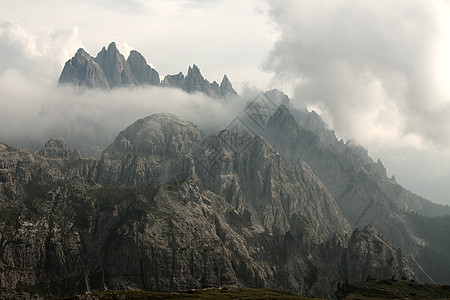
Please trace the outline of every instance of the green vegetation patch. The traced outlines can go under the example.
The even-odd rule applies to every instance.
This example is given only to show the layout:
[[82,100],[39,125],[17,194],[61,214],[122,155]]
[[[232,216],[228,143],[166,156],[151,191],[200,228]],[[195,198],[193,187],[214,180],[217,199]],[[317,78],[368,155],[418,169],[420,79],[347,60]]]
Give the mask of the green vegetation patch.
[[420,250],[418,260],[432,278],[436,278],[440,279],[437,283],[443,284],[450,283],[450,216],[430,217],[423,216],[416,213],[408,213],[406,216],[409,224],[420,237],[428,242],[428,244]]
[[[193,290],[181,292],[156,292],[134,291],[107,291],[97,292],[87,295],[83,295],[83,299],[139,299],[315,299],[313,298],[308,298],[299,296],[285,291],[269,289],[253,289],[249,288],[247,289],[241,288],[243,289],[207,289]],[[80,299],[78,295],[63,299]]]
[[335,293],[338,299],[450,299],[450,286],[446,285],[428,284],[421,284],[416,282],[404,280],[390,279],[388,280],[369,280],[363,283],[345,284]]

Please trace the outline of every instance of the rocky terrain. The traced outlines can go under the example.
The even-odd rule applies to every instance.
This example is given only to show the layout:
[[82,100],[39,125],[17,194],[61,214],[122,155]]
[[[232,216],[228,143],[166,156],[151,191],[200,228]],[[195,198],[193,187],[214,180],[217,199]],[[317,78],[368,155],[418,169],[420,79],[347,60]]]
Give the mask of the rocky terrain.
[[69,149],[61,139],[52,139],[40,150],[33,154],[0,144],[0,293],[5,298],[60,297],[92,291],[134,289],[152,291],[172,291],[211,287],[249,287],[282,289],[306,296],[329,297],[344,279],[360,281],[369,275],[375,277],[395,276],[418,279],[402,251],[389,245],[376,229],[370,226],[353,231],[332,195],[307,164],[301,161],[291,163],[263,137],[246,132],[223,131],[216,135],[206,136],[193,124],[169,114],[157,114],[137,121],[122,132],[104,152],[100,160],[81,158],[78,151]]
[[137,300],[152,299],[186,299],[240,299],[281,299],[304,300],[311,300],[317,298],[302,297],[292,293],[280,290],[268,289],[245,288],[227,289],[212,289],[191,290],[179,292],[156,292],[134,291],[108,291],[96,292],[84,295],[80,295],[64,298],[62,299],[71,300],[79,300],[122,299],[133,299]]
[[[332,297],[337,288],[371,279],[403,278],[428,282],[448,283],[450,240],[448,235],[450,207],[435,204],[408,191],[387,175],[386,169],[380,160],[374,161],[365,149],[354,141],[339,140],[317,113],[293,107],[288,96],[276,89],[261,94],[246,105],[238,125],[232,123],[227,129],[208,136],[192,123],[170,114],[155,114],[139,120],[120,132],[113,141],[106,134],[87,141],[75,141],[98,152],[110,143],[95,159],[82,158],[87,151],[72,149],[60,138],[49,140],[42,148],[32,153],[0,143],[0,294],[4,299],[61,297],[108,290],[175,291],[210,288],[277,288],[305,296]],[[172,87],[192,94],[201,93],[218,101],[230,97],[248,101],[236,94],[226,74],[220,84],[206,80],[196,65],[189,67],[187,74],[167,75],[163,80],[139,52],[132,50],[127,60],[112,43],[93,58],[81,48],[65,65],[58,82],[85,88],[108,89],[145,86]],[[349,296],[347,288],[339,297]]]
[[96,57],[92,57],[82,49],[79,49],[75,56],[66,62],[59,79],[59,85],[69,84],[81,87],[109,89],[121,87],[140,86],[161,86],[178,88],[189,93],[194,93],[199,92],[215,98],[226,98],[237,94],[227,76],[224,75],[220,85],[215,80],[211,83],[203,77],[199,69],[195,64],[188,68],[187,76],[183,75],[181,72],[175,75],[167,75],[161,82],[159,73],[149,65],[143,56],[136,50],[131,51],[129,56],[126,60],[123,55],[118,50],[116,45],[113,41],[107,48],[103,47]]
[[339,288],[335,295],[338,299],[345,299],[349,300],[354,299],[358,299],[362,300],[367,299],[443,299],[450,299],[450,285],[425,284],[421,284],[412,280],[399,279],[394,277],[389,279],[377,280],[373,278],[368,278],[363,282],[350,284],[347,282],[343,284]]
[[374,162],[368,155],[367,150],[352,141],[345,142],[339,141],[317,114],[303,110],[295,110],[291,113],[285,104],[289,105],[290,99],[281,92],[275,90],[267,93],[274,102],[283,103],[267,121],[264,130],[260,132],[292,163],[300,159],[308,163],[312,170],[328,189],[336,201],[341,211],[353,229],[360,228],[370,224],[374,226],[391,244],[404,250],[411,260],[414,268],[421,280],[431,282],[443,282],[441,276],[430,276],[433,267],[428,264],[418,263],[417,259],[424,245],[428,245],[431,241],[429,236],[421,234],[414,228],[408,224],[408,213],[414,212],[420,215],[432,217],[450,215],[450,206],[439,205],[413,194],[396,183],[394,179],[387,177],[385,168],[380,160]]

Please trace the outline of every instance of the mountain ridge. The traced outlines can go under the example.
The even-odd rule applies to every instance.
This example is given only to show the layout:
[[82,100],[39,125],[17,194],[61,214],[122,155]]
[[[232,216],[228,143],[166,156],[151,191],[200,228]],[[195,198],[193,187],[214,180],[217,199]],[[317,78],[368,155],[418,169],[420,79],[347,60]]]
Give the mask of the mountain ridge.
[[[262,94],[246,106],[244,117],[239,119],[249,131],[229,127],[208,137],[194,124],[171,114],[155,114],[139,120],[124,129],[104,151],[99,159],[81,159],[79,151],[72,151],[59,139],[49,140],[40,151],[31,154],[0,145],[0,206],[4,209],[0,249],[7,256],[0,268],[0,287],[14,293],[35,289],[57,295],[110,288],[124,289],[165,290],[218,286],[277,287],[307,295],[329,297],[340,280],[363,281],[368,275],[380,278],[393,276],[444,282],[449,278],[445,271],[448,247],[445,236],[435,238],[433,221],[446,226],[448,219],[421,218],[449,214],[450,207],[434,204],[411,193],[389,178],[381,160],[374,161],[365,149],[354,141],[339,140],[317,113],[294,108],[288,96],[276,89]],[[66,64],[60,78],[90,88],[97,88],[105,81],[108,88],[151,84],[182,89],[188,93],[201,93],[217,98],[237,95],[225,74],[220,84],[206,80],[196,65],[188,68],[187,74],[166,75],[163,81],[152,79],[157,73],[136,50],[126,61],[113,42],[94,58],[81,49]],[[49,285],[60,284],[60,278],[70,279],[74,286],[51,291]],[[44,253],[56,254],[57,260],[46,259]],[[40,266],[44,266],[50,272],[39,275]]]
[[[416,278],[405,257],[381,239],[375,229],[369,228],[353,233],[330,193],[305,163],[291,164],[261,136],[224,130],[216,135],[205,136],[191,123],[169,114],[158,114],[139,120],[122,132],[100,160],[82,159],[60,140],[51,140],[36,154],[20,152],[10,147],[0,145],[0,163],[1,251],[5,255],[0,263],[1,293],[5,295],[42,298],[64,296],[105,289],[131,289],[164,291],[211,287],[277,287],[305,295],[330,296],[349,273],[354,280],[361,280],[369,274],[373,276],[389,274],[398,277]],[[235,151],[243,138],[249,143],[246,147]],[[116,160],[115,164],[104,164],[111,159]],[[117,178],[113,181],[102,182],[106,178]]]
[[161,81],[158,72],[148,64],[144,57],[138,51],[134,50],[130,51],[130,55],[126,60],[116,47],[115,42],[111,42],[107,48],[104,46],[94,59],[85,50],[81,48],[76,52],[75,56],[66,62],[59,78],[58,83],[60,85],[68,84],[93,89],[97,88],[106,89],[111,89],[120,87],[141,86],[161,86],[178,88],[190,93],[200,92],[215,98],[226,98],[238,95],[237,94],[227,76],[224,74],[220,86],[215,80],[211,83],[201,75],[200,69],[195,65],[188,67],[187,77],[181,72],[175,75],[168,75]]
[[[262,134],[289,160],[293,162],[299,159],[306,161],[311,167],[313,171],[329,190],[338,204],[342,212],[346,217],[353,229],[363,227],[370,224],[375,226],[391,244],[403,249],[411,258],[414,263],[425,242],[420,238],[418,233],[407,224],[407,213],[414,212],[427,216],[438,216],[450,214],[450,207],[436,204],[415,195],[402,187],[386,175],[386,170],[381,161],[374,162],[368,155],[367,150],[351,141],[345,143],[338,141],[332,132],[322,126],[310,125],[303,119],[303,124],[313,130],[323,132],[316,134],[300,125],[285,106],[281,105],[267,122],[266,130]],[[431,278],[425,270],[431,266],[414,264],[415,269],[421,279],[428,282]],[[327,141],[326,136],[332,137]],[[305,114],[296,112],[299,115]]]

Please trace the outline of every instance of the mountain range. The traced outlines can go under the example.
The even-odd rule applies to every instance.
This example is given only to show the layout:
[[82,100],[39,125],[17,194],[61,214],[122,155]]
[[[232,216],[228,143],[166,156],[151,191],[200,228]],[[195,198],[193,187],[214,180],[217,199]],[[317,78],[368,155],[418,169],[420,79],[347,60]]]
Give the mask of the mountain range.
[[[369,278],[381,279],[394,277],[417,281],[450,283],[450,238],[450,207],[433,203],[408,191],[386,175],[386,169],[381,161],[373,161],[364,148],[353,141],[339,140],[317,113],[293,107],[288,96],[276,89],[263,93],[247,105],[244,114],[222,131],[208,135],[192,123],[169,113],[154,114],[136,121],[122,131],[97,159],[86,159],[77,149],[70,149],[61,138],[50,139],[39,151],[31,153],[0,143],[0,294],[6,298],[44,298],[68,296],[92,291],[121,290],[174,291],[214,287],[228,288],[247,287],[284,289],[305,296],[330,298],[343,282],[361,282]],[[204,79],[195,64],[186,75],[167,75],[162,84],[156,71],[146,64],[145,59],[134,50],[126,61],[112,43],[94,58],[81,49],[64,65],[59,84],[71,84],[89,88],[109,89],[127,86],[156,85],[177,87],[189,93],[203,93],[224,102],[231,93],[221,94],[222,86],[233,89],[226,75],[220,86]]]
[[198,67],[194,65],[188,68],[187,76],[184,76],[181,72],[175,75],[167,75],[161,82],[159,73],[149,65],[143,56],[137,50],[132,50],[126,60],[118,50],[116,45],[113,41],[106,49],[104,46],[95,58],[88,54],[84,49],[80,48],[72,59],[66,62],[59,79],[59,85],[69,84],[81,87],[109,89],[121,87],[138,86],[162,86],[179,88],[189,93],[202,92],[212,97],[223,98],[237,94],[227,76],[224,75],[220,85],[215,80],[211,83],[202,76]]

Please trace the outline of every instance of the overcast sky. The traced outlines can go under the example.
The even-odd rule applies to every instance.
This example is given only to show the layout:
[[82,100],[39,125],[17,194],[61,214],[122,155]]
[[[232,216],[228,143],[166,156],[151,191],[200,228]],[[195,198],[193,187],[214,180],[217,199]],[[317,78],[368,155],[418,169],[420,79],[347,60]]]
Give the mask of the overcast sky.
[[[413,191],[421,192],[418,184],[450,174],[450,1],[442,0],[322,0],[243,1],[233,0],[172,0],[150,1],[136,0],[22,1],[0,1],[0,101],[4,126],[8,116],[20,114],[20,107],[29,106],[28,114],[44,105],[32,97],[38,93],[48,106],[52,105],[43,91],[55,86],[63,65],[81,46],[93,56],[114,40],[125,57],[132,48],[138,50],[162,75],[186,72],[189,65],[197,64],[207,79],[219,81],[226,73],[239,93],[249,87],[261,89],[279,88],[287,92],[298,106],[305,105],[318,111],[336,131],[339,137],[355,139],[368,149],[374,159],[381,157],[391,174]],[[20,106],[11,104],[16,94],[20,101]],[[15,118],[17,126],[24,125],[20,118]],[[14,87],[19,81],[22,88]]]

